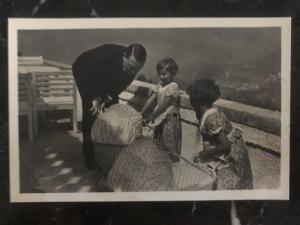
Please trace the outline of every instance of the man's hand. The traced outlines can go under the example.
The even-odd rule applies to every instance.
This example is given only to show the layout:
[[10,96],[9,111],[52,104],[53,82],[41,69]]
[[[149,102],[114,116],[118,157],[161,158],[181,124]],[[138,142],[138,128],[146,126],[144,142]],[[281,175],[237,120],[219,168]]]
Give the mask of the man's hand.
[[96,114],[101,112],[105,104],[100,97],[95,98],[92,102],[92,108],[91,106],[90,111],[94,117],[95,114],[96,116]]
[[105,105],[110,103],[112,101],[112,97],[109,95],[105,98],[107,99],[102,100],[102,98],[100,97],[95,98],[92,102],[92,107],[90,109],[90,113],[91,111],[92,115],[96,115],[98,113],[102,113],[104,110]]
[[113,99],[109,94],[104,101],[104,104],[109,104]]

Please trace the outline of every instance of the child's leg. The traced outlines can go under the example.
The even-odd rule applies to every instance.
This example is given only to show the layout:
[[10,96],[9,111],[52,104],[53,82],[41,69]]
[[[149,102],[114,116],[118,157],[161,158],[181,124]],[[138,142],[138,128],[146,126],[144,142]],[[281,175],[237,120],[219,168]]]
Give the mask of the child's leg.
[[[164,147],[169,151],[179,154],[181,153],[181,149],[182,131],[181,124],[180,120],[179,115],[168,115],[166,119],[163,124],[162,141]],[[179,158],[173,155],[170,155],[171,160],[175,162],[179,162]]]
[[156,139],[161,143],[163,143],[163,128],[165,121],[162,121],[159,125],[154,128],[153,138]]

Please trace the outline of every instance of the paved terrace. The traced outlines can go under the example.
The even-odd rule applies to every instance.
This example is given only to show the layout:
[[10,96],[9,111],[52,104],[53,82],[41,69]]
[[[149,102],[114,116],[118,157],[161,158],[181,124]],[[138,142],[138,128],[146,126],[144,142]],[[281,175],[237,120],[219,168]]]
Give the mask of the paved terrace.
[[[84,167],[81,148],[82,144],[81,133],[74,133],[68,123],[62,123],[62,120],[55,121],[50,119],[42,124],[39,135],[33,143],[29,143],[26,137],[20,137],[20,144],[21,178],[21,192],[34,192],[38,191],[47,192],[89,192],[96,191],[96,182],[99,175],[96,171],[89,171]],[[243,128],[246,141],[248,147],[252,170],[254,177],[254,189],[270,189],[277,188],[280,182],[280,112],[273,111],[246,105],[239,103],[221,99],[216,102],[216,106],[221,108],[235,124]],[[187,96],[183,93],[181,100],[181,112],[183,132],[182,154],[190,160],[196,151],[196,136],[197,128],[195,124],[195,116],[189,105]],[[122,103],[131,105],[138,110],[141,108],[141,104],[145,101],[145,94],[153,84],[138,81],[134,81],[132,85],[124,92],[120,96]],[[55,62],[44,60],[42,66],[58,69],[70,69],[70,65],[65,65]],[[78,96],[78,112],[81,112],[80,106],[81,106],[79,95]],[[81,119],[81,113],[79,113],[77,118]]]

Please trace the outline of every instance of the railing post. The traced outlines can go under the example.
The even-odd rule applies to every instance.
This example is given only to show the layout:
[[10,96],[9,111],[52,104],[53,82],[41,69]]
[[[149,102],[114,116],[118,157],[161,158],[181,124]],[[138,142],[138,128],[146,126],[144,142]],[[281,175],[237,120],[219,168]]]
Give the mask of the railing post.
[[78,133],[78,128],[77,113],[77,86],[74,78],[73,81],[73,131],[74,133]]
[[27,110],[28,116],[28,131],[29,141],[31,144],[34,140],[34,135],[33,126],[34,128],[33,121],[33,95],[32,90],[33,92],[32,85],[32,78],[29,73],[27,77],[27,81],[26,85],[28,90],[27,94],[28,104],[28,112]]
[[32,93],[33,99],[32,97],[33,102],[32,106],[33,110],[33,119],[34,131],[34,135],[37,136],[38,134],[38,121],[37,104],[38,104],[37,99],[36,79],[36,75],[35,72],[31,72],[31,83]]

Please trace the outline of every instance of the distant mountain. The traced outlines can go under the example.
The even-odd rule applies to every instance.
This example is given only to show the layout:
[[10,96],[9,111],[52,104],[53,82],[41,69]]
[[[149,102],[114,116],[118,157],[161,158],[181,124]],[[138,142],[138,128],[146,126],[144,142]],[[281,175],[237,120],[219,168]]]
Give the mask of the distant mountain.
[[[217,63],[209,60],[201,61],[196,59],[187,61],[185,63],[181,68],[185,73],[180,72],[175,78],[176,82],[178,83],[181,90],[185,90],[192,81],[197,79],[208,78],[214,79],[219,84],[223,98],[248,104],[280,111],[281,102],[280,85],[280,66],[281,59],[280,52],[276,49],[272,49],[266,53],[266,54],[250,63],[246,63],[244,64],[227,60]],[[158,80],[158,76],[153,74],[145,76],[157,82]]]
[[281,49],[279,48],[273,48],[263,57],[253,62],[254,67],[256,67],[256,70],[260,72],[268,75],[269,74],[276,74],[280,72],[281,70]]

